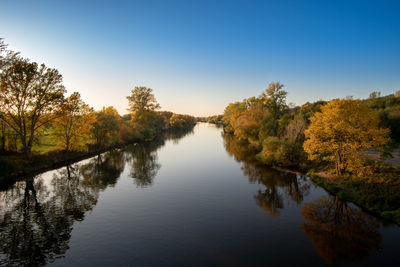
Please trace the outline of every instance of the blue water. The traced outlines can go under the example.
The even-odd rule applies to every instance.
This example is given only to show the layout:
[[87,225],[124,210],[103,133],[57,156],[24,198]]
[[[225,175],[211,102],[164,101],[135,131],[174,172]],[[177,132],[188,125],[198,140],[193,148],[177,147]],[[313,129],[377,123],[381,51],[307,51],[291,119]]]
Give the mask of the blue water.
[[230,139],[222,136],[221,129],[209,124],[200,123],[191,132],[179,134],[146,144],[131,145],[123,149],[111,151],[89,159],[18,182],[7,190],[0,192],[0,265],[7,265],[104,266],[204,266],[216,265],[245,266],[269,265],[276,266],[339,264],[343,265],[400,266],[400,227],[386,222],[367,214],[353,204],[340,201],[302,175],[282,172],[258,166],[247,159],[244,152]]

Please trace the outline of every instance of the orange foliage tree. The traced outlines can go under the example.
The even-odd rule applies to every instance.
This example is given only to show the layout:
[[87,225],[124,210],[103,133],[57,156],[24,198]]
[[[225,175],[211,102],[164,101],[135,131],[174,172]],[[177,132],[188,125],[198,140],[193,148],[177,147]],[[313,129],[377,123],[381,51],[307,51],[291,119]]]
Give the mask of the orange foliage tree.
[[321,107],[321,112],[317,112],[314,116],[310,118],[311,123],[309,127],[305,132],[306,141],[304,142],[303,147],[308,154],[309,160],[317,160],[319,159],[335,163],[335,167],[337,175],[341,175],[348,171],[357,173],[362,165],[363,155],[360,153],[368,149],[381,147],[389,142],[389,129],[383,129],[379,128],[379,118],[373,111],[366,106],[361,104],[359,100],[353,100],[335,99]]

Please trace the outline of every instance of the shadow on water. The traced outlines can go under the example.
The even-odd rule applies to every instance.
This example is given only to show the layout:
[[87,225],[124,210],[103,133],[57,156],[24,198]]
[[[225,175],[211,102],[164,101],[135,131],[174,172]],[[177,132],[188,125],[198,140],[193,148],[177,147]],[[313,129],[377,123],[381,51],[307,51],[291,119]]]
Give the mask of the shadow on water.
[[360,260],[369,255],[375,253],[381,249],[381,236],[378,230],[380,224],[377,219],[365,213],[355,206],[339,200],[337,197],[330,196],[328,197],[323,197],[306,204],[302,208],[302,215],[307,221],[301,226],[304,232],[313,242],[319,255],[327,262],[331,264],[340,262]]
[[250,183],[256,183],[262,185],[264,189],[259,189],[254,196],[256,202],[269,216],[274,217],[279,216],[280,210],[284,209],[284,202],[288,200],[295,203],[296,205],[300,205],[305,197],[310,193],[310,184],[304,175],[282,172],[260,165],[254,158],[255,152],[246,148],[246,146],[231,135],[223,135],[224,145],[229,155],[234,157],[236,161],[242,164],[241,168],[244,175],[248,177]]
[[303,203],[304,199],[310,192],[312,182],[304,175],[282,172],[259,165],[254,158],[255,152],[251,150],[244,144],[231,135],[223,134],[224,146],[229,155],[242,164],[241,169],[250,182],[259,184],[264,187],[258,190],[254,196],[255,202],[271,217],[277,217],[285,207],[285,203],[294,203],[302,206],[301,213],[306,222],[301,225],[303,231],[312,241],[319,256],[327,263],[352,262],[364,259],[369,255],[376,253],[381,250],[381,236],[378,230],[381,222],[354,205],[340,200],[336,197],[332,196],[321,197],[308,203]]
[[92,210],[97,202],[100,192],[109,187],[115,186],[125,167],[125,162],[130,163],[130,174],[137,186],[142,187],[150,186],[155,177],[157,172],[161,165],[157,162],[157,150],[165,144],[165,140],[172,140],[175,144],[181,138],[188,134],[192,133],[192,130],[172,132],[154,141],[143,144],[130,145],[125,149],[112,150],[96,156],[90,159],[82,161],[36,177],[28,177],[24,180],[17,182],[5,190],[0,191],[0,266],[16,265],[35,266],[53,262],[64,255],[68,249],[74,222],[84,220],[86,212]]

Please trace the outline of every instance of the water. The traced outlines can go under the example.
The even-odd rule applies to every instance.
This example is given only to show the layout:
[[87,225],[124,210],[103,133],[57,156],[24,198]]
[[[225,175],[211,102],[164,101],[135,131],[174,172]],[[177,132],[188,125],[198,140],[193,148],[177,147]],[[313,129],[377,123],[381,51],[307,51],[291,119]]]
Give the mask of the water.
[[30,177],[6,190],[0,192],[0,265],[35,265],[52,264],[58,266],[146,266],[175,265],[192,266],[227,265],[276,265],[285,266],[322,265],[334,263],[345,265],[379,265],[400,266],[400,227],[371,216],[350,203],[342,202],[311,182],[308,177],[260,167],[248,160],[247,152],[230,138],[221,136],[221,130],[210,124],[198,124],[192,132],[179,134],[144,145],[133,145],[121,150],[112,151],[57,170],[47,172],[35,177]]

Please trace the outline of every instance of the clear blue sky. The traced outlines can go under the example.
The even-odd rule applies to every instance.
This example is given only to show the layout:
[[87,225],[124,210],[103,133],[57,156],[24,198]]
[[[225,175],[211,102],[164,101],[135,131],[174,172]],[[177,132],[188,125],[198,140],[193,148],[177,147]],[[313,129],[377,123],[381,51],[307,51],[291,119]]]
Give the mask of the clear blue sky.
[[221,113],[228,103],[259,94],[273,81],[281,81],[289,93],[287,101],[299,104],[320,99],[329,99],[351,95],[364,98],[376,89],[386,95],[400,89],[400,1],[336,1],[166,1],[30,1],[2,0],[0,4],[0,34],[11,49],[21,51],[24,56],[60,70],[69,93],[79,91],[86,102],[97,109],[110,105],[115,106],[122,114],[126,113],[127,103],[126,97],[134,86],[147,86],[154,89],[156,97],[164,110],[197,115],[209,115]]

